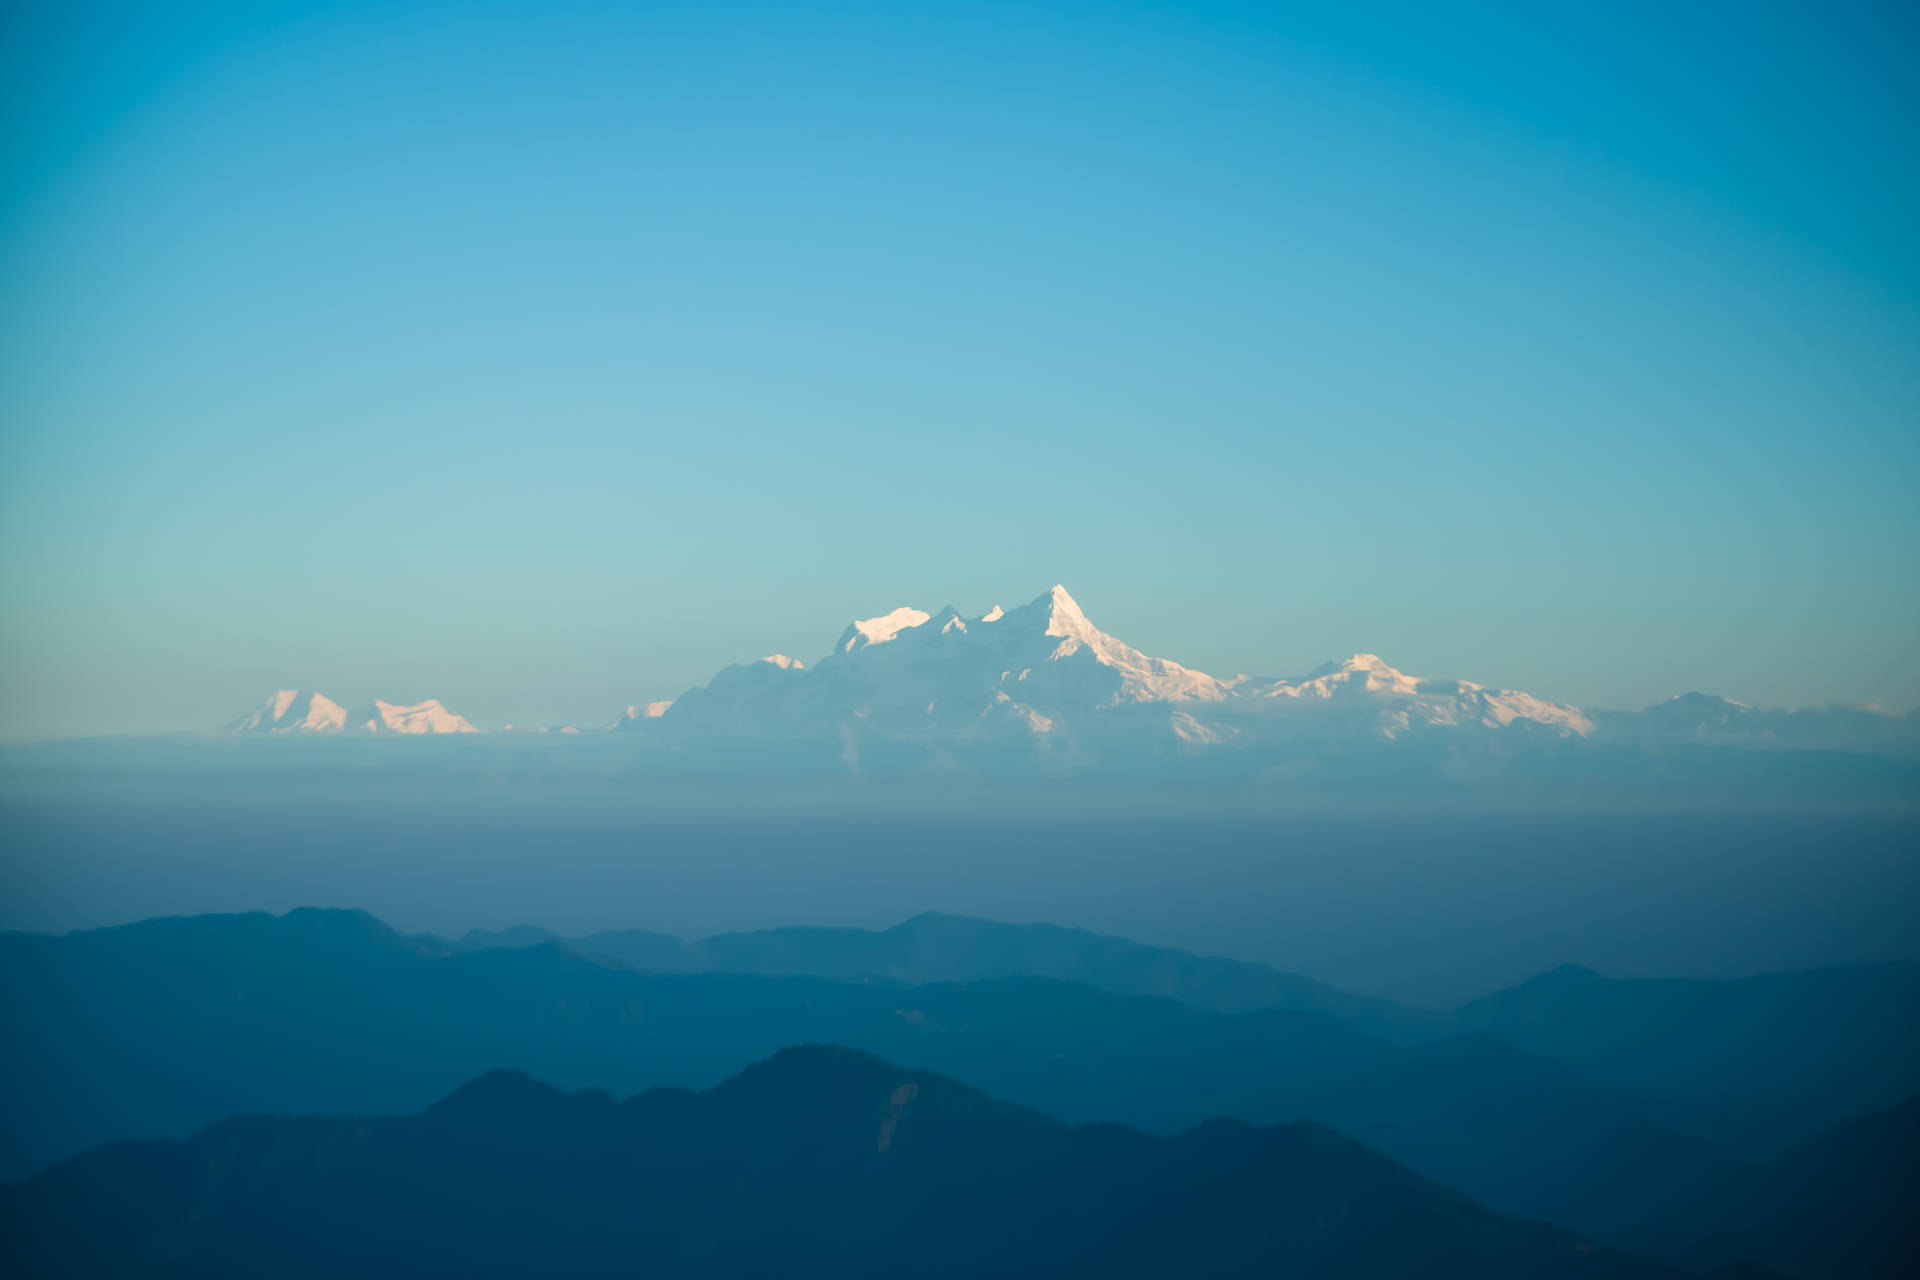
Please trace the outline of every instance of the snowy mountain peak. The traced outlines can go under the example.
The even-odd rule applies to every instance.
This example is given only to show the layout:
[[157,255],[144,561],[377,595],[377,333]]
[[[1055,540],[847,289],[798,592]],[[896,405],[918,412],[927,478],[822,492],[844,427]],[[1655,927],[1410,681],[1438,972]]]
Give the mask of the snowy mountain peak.
[[643,729],[656,730],[659,722],[674,705],[674,701],[669,699],[628,706],[618,718],[605,728],[616,731]]
[[434,699],[408,706],[376,700],[351,712],[319,693],[281,690],[251,714],[227,726],[229,732],[336,732],[348,729],[366,732],[418,734],[477,732],[476,727]]
[[392,733],[417,735],[479,732],[476,728],[463,717],[448,710],[435,698],[416,704],[394,704],[379,700],[357,709],[347,717],[347,727],[357,732]]
[[1094,637],[1102,635],[1087,618],[1078,604],[1063,586],[1057,584],[1034,601],[1031,607],[1043,610],[1048,622],[1046,634],[1091,643]]
[[1398,676],[1403,674],[1377,655],[1368,653],[1357,653],[1345,659],[1327,661],[1309,673],[1307,679],[1317,679],[1332,676],[1350,675],[1370,673],[1386,676]]
[[930,620],[930,614],[908,606],[902,606],[882,615],[852,622],[843,634],[834,651],[843,653],[893,640],[899,632],[918,626]]
[[785,670],[796,670],[803,669],[805,665],[802,661],[780,653],[774,653],[761,658],[760,662]]
[[992,632],[1008,627],[1013,635],[1026,634],[1049,644],[1043,660],[1062,667],[1084,663],[1101,675],[1069,682],[1074,689],[1072,700],[1092,699],[1094,706],[1191,699],[1216,700],[1227,696],[1227,689],[1211,676],[1142,653],[1093,625],[1065,587],[1057,584],[1025,605],[1002,614]]
[[1470,725],[1501,729],[1516,722],[1530,722],[1561,736],[1590,734],[1594,722],[1577,708],[1540,699],[1519,691],[1492,689],[1469,681],[1425,679],[1406,674],[1372,654],[1360,653],[1339,661],[1327,662],[1301,679],[1235,680],[1234,693],[1272,705],[1324,706],[1360,716],[1389,740],[1413,729]]
[[282,690],[277,692],[259,708],[227,726],[229,732],[329,732],[341,730],[348,714],[340,705],[316,692]]
[[1755,709],[1749,704],[1721,696],[1694,691],[1674,695],[1667,700],[1667,705],[1673,705],[1697,707],[1709,707],[1735,710],[1743,712]]
[[1357,653],[1346,659],[1324,663],[1293,687],[1310,696],[1329,696],[1338,689],[1355,688],[1373,692],[1387,691],[1411,694],[1418,691],[1419,680],[1400,671],[1373,653]]
[[952,605],[948,605],[930,619],[929,623],[939,634],[966,633],[968,629],[967,622]]

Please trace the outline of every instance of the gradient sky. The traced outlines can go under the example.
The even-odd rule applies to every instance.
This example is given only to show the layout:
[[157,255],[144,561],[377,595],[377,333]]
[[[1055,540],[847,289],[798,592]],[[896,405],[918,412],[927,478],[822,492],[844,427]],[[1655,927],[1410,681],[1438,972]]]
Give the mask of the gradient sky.
[[1361,649],[1422,675],[1467,677],[1595,707],[1635,706],[1696,687],[1769,704],[1920,703],[1920,28],[1910,4],[1371,5],[194,3],[29,0],[6,7],[0,60],[0,735],[205,728],[293,685],[352,702],[437,696],[478,722],[605,722],[624,704],[674,695],[725,663],[777,650],[817,659],[847,620],[907,603],[977,612],[1065,581],[1097,624],[1146,650],[1218,673],[1290,674]]

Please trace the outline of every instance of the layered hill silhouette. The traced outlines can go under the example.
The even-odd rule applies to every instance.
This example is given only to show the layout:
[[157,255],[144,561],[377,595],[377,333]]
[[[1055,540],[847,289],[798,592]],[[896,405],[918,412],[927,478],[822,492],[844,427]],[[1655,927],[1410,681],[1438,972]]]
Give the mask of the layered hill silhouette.
[[[921,942],[899,953],[902,938],[825,930],[828,958],[808,958],[808,930],[708,940],[733,963],[826,970],[841,980],[748,973],[643,973],[572,943],[466,949],[396,933],[364,913],[306,910],[286,914],[177,918],[56,937],[0,934],[0,1017],[20,1034],[0,1064],[6,1173],[15,1175],[113,1138],[179,1136],[228,1114],[388,1114],[415,1110],[490,1067],[513,1067],[562,1085],[626,1092],[663,1084],[705,1087],[789,1044],[832,1041],[945,1074],[1067,1121],[1119,1121],[1169,1134],[1221,1115],[1257,1123],[1323,1121],[1504,1212],[1544,1217],[1620,1240],[1655,1232],[1713,1189],[1743,1184],[1761,1168],[1681,1128],[1686,1108],[1519,1050],[1491,1033],[1418,1023],[1387,1038],[1338,1019],[1318,985],[1256,966],[1232,981],[1233,962],[1205,962],[1071,931],[931,917],[903,928]],[[1311,1006],[1227,1012],[1049,978],[997,976],[999,966],[1077,964],[1077,977],[1178,990],[1189,973],[1195,990],[1238,1005],[1262,989]],[[1887,1055],[1903,1029],[1882,1007],[1863,1004],[1848,1041],[1858,1054]],[[865,947],[914,962],[862,981]],[[640,935],[642,947],[698,955],[658,935]],[[1360,1023],[1379,1023],[1379,1002],[1353,1001]],[[1791,1046],[1795,1029],[1783,1023],[1772,1043]],[[467,945],[538,938],[519,931]]]
[[734,973],[912,985],[1031,976],[1086,983],[1117,994],[1163,996],[1201,1008],[1229,1012],[1274,1009],[1328,1013],[1351,1025],[1404,1038],[1444,1029],[1446,1018],[1374,998],[1355,996],[1324,983],[1262,964],[1196,954],[1043,923],[1010,924],[945,913],[924,913],[886,930],[795,927],[722,934],[691,942],[645,930],[613,930],[571,939],[531,924],[498,931],[475,930],[445,944],[453,951],[559,944],[648,973]]
[[1213,1122],[1169,1138],[1113,1126],[1065,1127],[941,1077],[836,1047],[791,1048],[704,1093],[659,1089],[618,1102],[603,1092],[564,1093],[512,1072],[491,1072],[407,1119],[231,1119],[182,1142],[121,1143],[85,1154],[0,1193],[0,1244],[13,1275],[406,1276],[652,1275],[1213,1276],[1269,1274],[1346,1280],[1665,1277],[1680,1273],[1594,1247],[1567,1230],[1497,1216],[1321,1126]]
[[1327,1014],[1345,1025],[1403,1046],[1483,1032],[1529,1054],[1650,1099],[1671,1099],[1664,1118],[1675,1126],[1757,1158],[1772,1158],[1836,1124],[1920,1088],[1920,966],[1904,964],[1845,966],[1732,980],[1617,980],[1571,965],[1448,1012],[1416,1009],[1349,993],[1263,964],[1199,955],[1046,924],[1013,924],[929,912],[886,930],[791,928],[724,934],[689,943],[646,931],[610,931],[570,940],[530,925],[491,934],[477,930],[448,946],[458,949],[557,943],[649,973],[721,972],[912,985],[1034,977],[1086,983],[1117,994],[1158,996],[1221,1012],[1281,1010]]

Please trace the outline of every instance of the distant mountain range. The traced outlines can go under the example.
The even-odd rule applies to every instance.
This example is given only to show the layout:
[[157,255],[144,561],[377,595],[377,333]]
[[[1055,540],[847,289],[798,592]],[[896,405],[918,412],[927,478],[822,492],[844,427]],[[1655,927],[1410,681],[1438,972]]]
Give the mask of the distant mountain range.
[[[1064,588],[1057,585],[1025,605],[965,619],[950,607],[933,614],[907,606],[849,624],[828,654],[813,666],[781,654],[731,666],[678,698],[630,707],[609,725],[687,761],[807,764],[839,772],[1063,774],[1144,766],[1175,773],[1224,769],[1248,775],[1294,767],[1300,759],[1395,749],[1402,760],[1457,767],[1462,754],[1495,757],[1599,747],[1659,752],[1712,747],[1841,752],[1920,760],[1920,718],[1863,707],[1771,712],[1721,698],[1691,693],[1636,713],[1590,713],[1527,693],[1458,680],[1412,677],[1372,654],[1356,654],[1299,677],[1215,676],[1140,652],[1096,627]],[[380,702],[350,713],[318,693],[283,691],[229,728],[247,733],[472,732],[473,725],[433,701],[404,707]]]
[[1597,1249],[1568,1230],[1496,1216],[1322,1126],[1212,1122],[1171,1138],[1111,1126],[1065,1127],[929,1072],[904,1069],[844,1048],[792,1047],[703,1093],[664,1088],[619,1101],[600,1091],[566,1094],[513,1072],[491,1072],[407,1119],[233,1119],[211,1126],[187,1142],[120,1143],[83,1155],[0,1193],[0,1243],[13,1275],[324,1276],[1215,1276],[1280,1275],[1327,1280],[1679,1277],[1680,1271]]
[[687,943],[635,931],[560,943],[529,927],[446,942],[400,935],[363,913],[307,910],[286,914],[178,918],[60,936],[0,934],[0,1023],[17,1031],[12,1053],[0,1056],[0,1177],[114,1138],[181,1136],[230,1113],[371,1114],[411,1111],[491,1067],[513,1067],[570,1088],[706,1087],[789,1044],[833,1041],[950,1076],[1069,1122],[1116,1121],[1173,1134],[1220,1115],[1255,1123],[1321,1121],[1502,1212],[1545,1219],[1672,1257],[1700,1242],[1700,1223],[1743,1225],[1726,1203],[1731,1192],[1770,1186],[1776,1156],[1920,1088],[1920,966],[1869,966],[1721,983],[1615,982],[1565,970],[1449,1013],[1403,1009],[1260,966],[1151,948],[1079,931],[929,915],[889,931],[777,930]]
[[413,735],[478,732],[475,726],[434,699],[414,704],[398,704],[376,700],[350,712],[320,693],[289,690],[278,691],[260,707],[226,727],[230,733],[391,733]]

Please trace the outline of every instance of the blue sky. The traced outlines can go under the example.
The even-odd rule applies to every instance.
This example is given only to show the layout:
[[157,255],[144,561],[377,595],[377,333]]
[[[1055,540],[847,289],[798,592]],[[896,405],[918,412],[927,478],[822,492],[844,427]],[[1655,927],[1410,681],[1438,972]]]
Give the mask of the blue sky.
[[1920,703],[1920,30],[1906,5],[1464,6],[1074,5],[106,4],[10,5],[0,49],[0,729],[9,736],[204,727],[292,685],[348,700],[439,696],[480,723],[608,720],[622,704],[673,695],[726,662],[778,650],[816,659],[848,619],[906,604],[980,611],[1065,581],[1096,623],[1146,650],[1215,672],[1294,673],[1359,649],[1421,674],[1472,678],[1595,707],[1632,706],[1695,687],[1769,704]]

